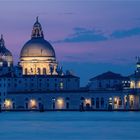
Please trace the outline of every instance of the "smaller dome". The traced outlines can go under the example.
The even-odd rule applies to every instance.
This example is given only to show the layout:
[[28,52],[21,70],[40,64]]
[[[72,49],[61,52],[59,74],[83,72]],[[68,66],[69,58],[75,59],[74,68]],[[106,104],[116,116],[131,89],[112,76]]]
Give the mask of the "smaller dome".
[[10,63],[10,66],[13,62],[13,60],[12,53],[5,47],[5,43],[2,35],[1,34],[0,45],[0,62],[2,62],[6,63],[7,62],[9,66]]

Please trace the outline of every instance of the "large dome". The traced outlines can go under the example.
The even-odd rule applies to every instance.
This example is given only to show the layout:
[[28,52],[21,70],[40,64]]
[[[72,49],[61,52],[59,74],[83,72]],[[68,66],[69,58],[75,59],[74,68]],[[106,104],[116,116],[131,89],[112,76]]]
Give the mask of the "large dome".
[[41,56],[46,57],[55,57],[55,52],[53,48],[49,42],[44,39],[44,35],[43,32],[42,27],[38,20],[38,16],[35,23],[34,23],[31,37],[31,41],[30,39],[27,43],[26,42],[22,49],[20,54],[20,58],[25,57],[43,57]]
[[55,52],[53,48],[50,43],[43,38],[33,38],[26,43],[25,44],[22,49],[21,52],[20,57],[43,57],[41,56],[46,57],[55,57]]
[[38,16],[36,20],[36,21],[33,26],[32,34],[31,35],[31,39],[25,43],[21,51],[20,56],[20,64],[22,68],[24,76],[25,75],[44,75],[57,74],[56,70],[57,68],[57,63],[55,55],[55,52],[52,46],[49,42],[44,39],[44,36],[43,31],[41,25],[38,20]]

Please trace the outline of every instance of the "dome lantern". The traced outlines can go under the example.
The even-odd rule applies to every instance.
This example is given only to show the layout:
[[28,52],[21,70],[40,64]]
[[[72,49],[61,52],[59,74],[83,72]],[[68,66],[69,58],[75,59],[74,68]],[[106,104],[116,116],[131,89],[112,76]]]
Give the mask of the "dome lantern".
[[36,22],[34,23],[32,33],[31,38],[44,38],[44,36],[41,25],[38,20],[38,17],[36,17]]

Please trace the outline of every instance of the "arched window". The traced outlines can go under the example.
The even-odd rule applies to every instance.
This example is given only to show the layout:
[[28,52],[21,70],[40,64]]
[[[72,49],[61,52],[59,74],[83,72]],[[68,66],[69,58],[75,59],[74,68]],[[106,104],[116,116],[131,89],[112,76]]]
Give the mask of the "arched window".
[[37,105],[38,107],[37,102],[35,99],[31,99],[30,101],[29,99],[29,105],[30,109],[37,109]]
[[99,106],[99,98],[96,98],[96,107],[98,110]]
[[25,103],[25,108],[28,109],[28,103]]
[[25,68],[25,75],[27,75],[27,68]]
[[52,108],[55,109],[55,98],[53,96],[52,101]]
[[30,71],[32,75],[33,72],[33,69],[31,67]]
[[68,97],[66,97],[66,109],[69,109],[69,102],[70,98]]
[[57,110],[58,109],[64,109],[65,105],[65,100],[64,99],[60,97],[61,98],[57,98],[56,103]]
[[43,75],[46,75],[46,68],[43,68]]
[[15,103],[13,103],[13,109],[15,109]]
[[119,99],[119,105],[121,106],[122,105],[122,101],[120,97]]
[[9,100],[11,99],[6,99],[4,102],[4,108],[7,109],[12,109],[13,107],[13,101]]
[[69,109],[69,102],[66,102],[66,109]]
[[101,101],[101,105],[103,108],[104,104],[104,98],[102,96]]
[[40,76],[41,72],[40,68],[37,68],[37,74],[39,74]]
[[91,103],[94,107],[95,101],[94,103],[94,98],[91,98]]

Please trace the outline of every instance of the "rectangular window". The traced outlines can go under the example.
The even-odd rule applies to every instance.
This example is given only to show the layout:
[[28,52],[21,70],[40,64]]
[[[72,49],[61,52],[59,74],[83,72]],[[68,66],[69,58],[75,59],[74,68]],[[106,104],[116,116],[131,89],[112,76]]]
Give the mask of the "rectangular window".
[[60,89],[63,89],[64,87],[64,86],[63,82],[60,82]]

